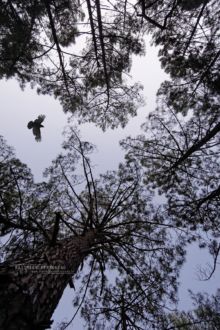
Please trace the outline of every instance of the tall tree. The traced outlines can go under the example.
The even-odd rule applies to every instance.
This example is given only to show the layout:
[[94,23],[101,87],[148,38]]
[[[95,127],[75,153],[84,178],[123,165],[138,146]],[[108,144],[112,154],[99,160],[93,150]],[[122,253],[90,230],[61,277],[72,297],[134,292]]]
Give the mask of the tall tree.
[[[73,288],[73,278],[81,276],[84,289],[75,295],[79,304],[80,296],[87,294],[88,301],[100,304],[101,298],[104,306],[108,304],[111,285],[115,286],[112,293],[119,288],[124,288],[126,305],[131,296],[137,297],[143,308],[143,319],[139,315],[138,322],[143,322],[147,327],[149,317],[164,308],[165,301],[175,302],[175,297],[179,268],[184,260],[183,239],[179,233],[177,242],[171,227],[166,224],[162,216],[155,212],[148,193],[141,187],[138,170],[135,166],[128,168],[120,166],[118,172],[109,172],[94,180],[88,154],[94,148],[87,142],[81,142],[72,129],[64,146],[65,152],[58,157],[46,172],[47,182],[35,185],[26,167],[17,161],[17,166],[13,154],[9,155],[3,173],[1,192],[1,232],[3,237],[7,234],[7,242],[3,245],[4,259],[0,267],[1,281],[0,328],[14,329],[15,325],[23,329],[44,329],[50,325],[52,314],[60,299],[64,289],[69,284]],[[81,163],[83,171],[77,175],[77,162]],[[13,186],[10,197],[9,185]],[[113,277],[107,279],[113,271]],[[1,163],[6,163],[5,157]],[[111,322],[114,326],[114,318]],[[9,199],[10,205],[6,204]]]
[[199,238],[204,231],[211,235],[211,242],[202,242],[201,246],[208,244],[210,250],[214,257],[214,270],[218,255],[219,225],[219,198],[220,194],[219,171],[219,136],[220,122],[218,105],[219,99],[219,19],[217,1],[196,1],[192,3],[187,1],[139,1],[136,7],[137,12],[147,29],[152,35],[153,42],[161,47],[159,53],[162,66],[171,78],[162,84],[157,94],[157,109],[148,117],[148,121],[142,126],[145,133],[135,138],[129,138],[121,142],[127,151],[128,162],[135,160],[142,166],[145,173],[145,182],[149,188],[163,195],[161,202],[168,218],[178,226],[195,231]]

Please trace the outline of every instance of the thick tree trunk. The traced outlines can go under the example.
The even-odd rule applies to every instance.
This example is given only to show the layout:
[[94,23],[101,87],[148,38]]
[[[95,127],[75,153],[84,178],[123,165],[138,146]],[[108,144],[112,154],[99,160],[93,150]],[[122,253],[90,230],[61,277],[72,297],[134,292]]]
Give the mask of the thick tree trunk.
[[91,231],[82,236],[76,237],[58,242],[55,246],[44,246],[27,257],[21,256],[16,260],[7,261],[0,265],[0,330],[37,330],[49,328],[51,323],[50,319],[62,295],[64,290],[71,278],[76,272],[83,259],[88,255],[90,247],[94,244],[95,232]]

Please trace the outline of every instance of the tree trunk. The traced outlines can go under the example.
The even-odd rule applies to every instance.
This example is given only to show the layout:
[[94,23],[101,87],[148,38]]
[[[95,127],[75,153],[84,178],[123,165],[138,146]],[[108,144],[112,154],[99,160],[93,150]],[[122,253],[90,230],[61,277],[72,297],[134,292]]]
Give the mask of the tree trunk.
[[88,231],[85,235],[66,239],[59,242],[54,246],[45,245],[37,251],[33,252],[28,256],[21,256],[15,260],[9,260],[0,265],[0,329],[15,330],[42,330],[50,327],[52,321],[50,319],[62,295],[65,288],[72,277],[76,273],[79,266],[83,260],[89,253],[89,249],[94,244],[95,235],[95,231]]

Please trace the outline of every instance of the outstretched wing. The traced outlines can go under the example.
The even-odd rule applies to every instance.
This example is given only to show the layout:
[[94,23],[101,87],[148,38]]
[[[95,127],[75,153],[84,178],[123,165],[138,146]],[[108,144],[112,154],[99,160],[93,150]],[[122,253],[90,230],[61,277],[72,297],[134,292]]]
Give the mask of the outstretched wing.
[[27,125],[28,129],[34,128],[33,127],[33,123],[34,125],[33,121],[30,121],[30,123],[29,121]]
[[45,119],[45,115],[39,115],[37,119],[34,121],[36,125],[41,125],[41,124],[44,120]]

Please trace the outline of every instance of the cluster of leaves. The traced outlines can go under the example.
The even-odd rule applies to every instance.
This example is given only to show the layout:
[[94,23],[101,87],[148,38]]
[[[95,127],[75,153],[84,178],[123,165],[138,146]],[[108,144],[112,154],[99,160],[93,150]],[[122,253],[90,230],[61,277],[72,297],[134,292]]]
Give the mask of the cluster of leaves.
[[210,297],[206,294],[202,294],[200,293],[196,295],[191,293],[191,297],[193,302],[194,308],[191,312],[185,312],[171,313],[167,317],[163,319],[163,329],[176,330],[174,329],[195,330],[216,330],[219,328],[220,320],[220,314],[219,312],[220,308],[219,304],[220,300],[220,293],[219,288],[215,295],[210,296]]

